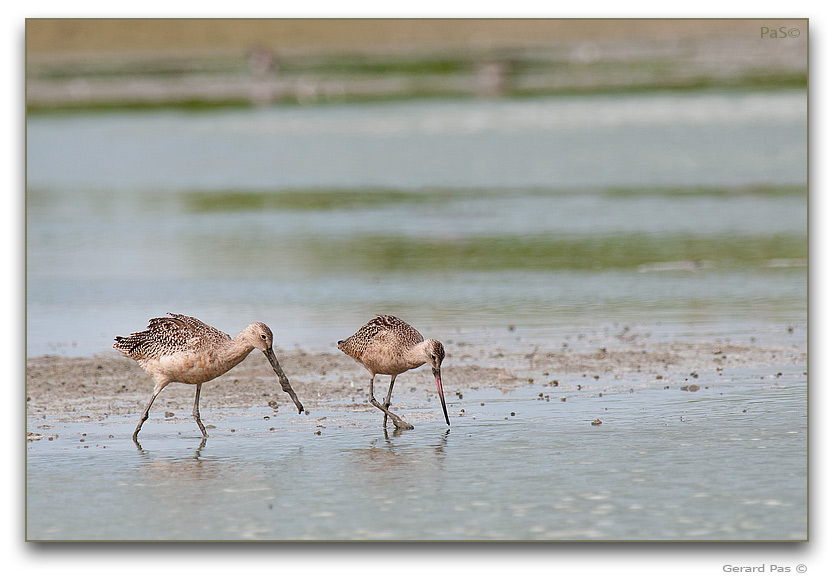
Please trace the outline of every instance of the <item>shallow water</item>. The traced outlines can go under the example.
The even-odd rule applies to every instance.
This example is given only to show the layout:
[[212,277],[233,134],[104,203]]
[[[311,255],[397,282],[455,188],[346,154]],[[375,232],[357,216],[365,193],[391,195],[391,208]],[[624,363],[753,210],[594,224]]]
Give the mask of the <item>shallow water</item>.
[[450,397],[451,428],[446,427],[435,403],[407,403],[403,415],[415,421],[416,429],[401,434],[382,430],[379,413],[360,407],[346,412],[334,404],[318,406],[308,417],[285,412],[267,415],[258,409],[230,414],[217,421],[203,447],[191,420],[146,423],[138,450],[129,439],[134,417],[111,418],[108,422],[52,425],[46,431],[60,436],[28,443],[28,539],[33,540],[85,539],[100,540],[800,540],[807,537],[807,474],[806,385],[802,367],[761,378],[748,371],[701,378],[699,391],[659,387],[633,389],[628,383],[584,388],[528,387],[506,392],[488,388],[469,392],[462,398]]
[[27,345],[28,356],[43,354],[87,355],[108,350],[115,335],[143,329],[148,319],[168,311],[189,313],[232,333],[256,319],[271,324],[281,345],[329,347],[379,311],[399,314],[425,330],[530,327],[555,334],[565,326],[594,326],[615,322],[676,324],[680,332],[713,332],[715,325],[741,328],[753,321],[777,326],[804,325],[807,300],[806,98],[802,90],[753,93],[667,93],[485,101],[426,101],[185,113],[161,112],[31,116],[27,121]]

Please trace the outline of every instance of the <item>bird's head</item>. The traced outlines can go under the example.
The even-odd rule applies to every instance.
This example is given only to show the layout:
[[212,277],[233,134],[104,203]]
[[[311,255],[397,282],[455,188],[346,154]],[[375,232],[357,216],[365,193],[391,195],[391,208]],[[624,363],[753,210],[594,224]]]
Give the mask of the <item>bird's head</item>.
[[443,391],[441,375],[441,365],[445,357],[445,351],[442,343],[434,339],[428,339],[426,342],[426,353],[436,381],[437,388],[447,425],[450,424]]
[[265,324],[261,322],[253,322],[246,327],[242,332],[246,339],[248,345],[258,349],[265,353],[272,350],[273,346],[273,334],[270,328]]
[[426,353],[428,361],[432,368],[433,373],[438,376],[440,372],[441,365],[445,357],[445,350],[442,343],[434,339],[428,339],[426,342]]

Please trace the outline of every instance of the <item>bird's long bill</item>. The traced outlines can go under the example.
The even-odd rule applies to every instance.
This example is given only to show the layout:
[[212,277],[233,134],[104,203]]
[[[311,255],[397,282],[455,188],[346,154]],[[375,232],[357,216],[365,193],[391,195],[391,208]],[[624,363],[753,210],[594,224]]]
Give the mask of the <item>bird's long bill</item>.
[[440,370],[434,373],[436,380],[438,392],[442,406],[445,418],[447,425],[450,425],[448,414],[443,391]]
[[272,349],[268,349],[263,351],[277,375],[283,390],[287,392],[297,407],[299,414],[304,411],[303,407],[292,388],[288,379],[282,369]]

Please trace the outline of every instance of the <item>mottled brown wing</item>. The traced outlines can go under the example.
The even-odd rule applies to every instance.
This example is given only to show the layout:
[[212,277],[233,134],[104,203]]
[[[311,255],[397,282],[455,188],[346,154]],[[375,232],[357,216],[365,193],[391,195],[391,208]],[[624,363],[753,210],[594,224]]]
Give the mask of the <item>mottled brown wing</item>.
[[395,336],[397,341],[391,341],[405,346],[416,344],[423,341],[422,335],[414,328],[403,320],[391,315],[379,315],[361,327],[355,334],[339,343],[339,348],[349,355],[355,358],[361,358],[368,346],[374,343],[385,342]]
[[150,319],[147,330],[133,333],[126,337],[117,336],[114,348],[134,359],[152,358],[180,352],[202,350],[206,345],[230,339],[229,335],[218,330],[193,317],[177,314],[168,313],[170,317],[162,317]]
[[377,329],[377,332],[382,333],[393,332],[406,344],[416,344],[423,341],[422,335],[412,326],[396,316],[388,315],[379,315],[372,320],[365,326],[371,326]]
[[194,338],[209,341],[213,343],[221,342],[231,340],[231,336],[203,322],[196,318],[180,314],[167,313],[170,317],[183,323],[182,332]]

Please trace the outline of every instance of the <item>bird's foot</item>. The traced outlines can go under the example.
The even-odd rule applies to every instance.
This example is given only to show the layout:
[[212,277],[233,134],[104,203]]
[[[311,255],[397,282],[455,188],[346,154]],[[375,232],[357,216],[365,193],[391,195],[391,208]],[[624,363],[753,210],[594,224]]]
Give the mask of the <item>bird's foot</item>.
[[[387,407],[381,404],[372,397],[369,402],[382,411],[385,415],[383,427],[387,426],[385,419],[390,418],[394,424],[396,429],[400,429],[404,430],[413,429],[414,427],[389,410]],[[390,407],[390,402],[388,404]]]
[[413,425],[412,425],[398,417],[392,414],[392,417],[391,417],[396,429],[409,430],[414,429]]

